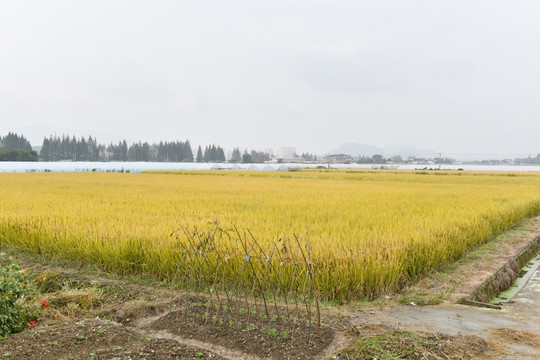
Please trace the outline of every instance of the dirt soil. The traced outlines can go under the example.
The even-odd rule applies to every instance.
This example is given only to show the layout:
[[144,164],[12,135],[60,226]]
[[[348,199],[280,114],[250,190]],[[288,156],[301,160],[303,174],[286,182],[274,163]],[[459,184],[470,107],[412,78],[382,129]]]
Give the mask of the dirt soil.
[[[47,301],[50,306],[42,307],[39,320],[23,332],[0,339],[0,359],[199,359],[338,359],[396,358],[421,359],[540,359],[540,281],[540,273],[502,310],[483,309],[455,304],[457,300],[467,295],[540,233],[540,216],[470,253],[458,262],[431,274],[397,294],[369,302],[358,302],[340,306],[323,304],[321,329],[306,323],[305,313],[302,322],[293,316],[287,318],[283,308],[266,316],[260,309],[256,312],[241,306],[225,309],[219,304],[181,292],[169,284],[162,284],[139,278],[117,277],[82,264],[65,262],[8,249],[1,249],[0,263],[18,262],[26,272],[33,275],[41,292],[34,302]],[[421,304],[439,304],[432,306],[418,306]]]
[[114,322],[97,319],[92,320],[72,321],[67,323],[51,325],[43,325],[38,324],[21,333],[7,337],[0,342],[1,358],[20,359],[120,359],[193,359],[203,358],[220,359],[224,358],[205,349],[181,344],[173,340],[147,337],[133,329]]
[[242,300],[241,304],[235,307],[226,308],[204,295],[187,294],[169,285],[162,285],[139,279],[117,277],[75,264],[63,264],[47,265],[45,259],[8,249],[1,249],[9,255],[0,258],[2,265],[15,261],[19,262],[26,273],[32,273],[40,292],[39,296],[32,301],[38,304],[45,300],[49,305],[41,306],[39,320],[21,333],[12,335],[0,340],[0,358],[21,359],[193,359],[197,358],[228,359],[302,359],[327,358],[341,343],[336,332],[344,329],[342,318],[328,314],[323,317],[322,327],[318,328],[314,313],[310,324],[305,311],[289,306],[289,317],[284,307],[271,308],[267,317],[261,302],[257,307]]
[[334,331],[327,325],[317,331],[316,327],[310,327],[304,322],[296,323],[283,317],[279,318],[273,317],[269,319],[265,315],[253,313],[249,315],[242,309],[223,309],[216,315],[209,319],[205,319],[206,307],[202,304],[198,306],[195,302],[190,302],[188,306],[179,304],[170,312],[154,320],[146,327],[155,330],[159,330],[213,344],[238,350],[246,354],[267,359],[313,359],[322,353],[330,344],[334,336]]

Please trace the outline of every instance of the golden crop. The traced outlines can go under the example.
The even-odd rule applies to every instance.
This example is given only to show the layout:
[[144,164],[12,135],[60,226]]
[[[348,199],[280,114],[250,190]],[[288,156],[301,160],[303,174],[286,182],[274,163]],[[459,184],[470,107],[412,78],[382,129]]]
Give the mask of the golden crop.
[[0,243],[35,252],[77,259],[100,264],[109,270],[125,273],[150,274],[160,279],[171,279],[178,248],[170,233],[181,226],[201,226],[218,220],[223,227],[235,225],[241,229],[248,229],[264,243],[295,234],[309,238],[316,267],[316,282],[324,298],[345,299],[367,297],[396,290],[406,282],[415,280],[428,270],[457,259],[468,250],[526,218],[540,213],[540,175],[526,174],[437,172],[433,173],[352,171],[304,171],[280,173],[254,172],[197,172],[122,174],[114,173],[50,173],[0,174]]

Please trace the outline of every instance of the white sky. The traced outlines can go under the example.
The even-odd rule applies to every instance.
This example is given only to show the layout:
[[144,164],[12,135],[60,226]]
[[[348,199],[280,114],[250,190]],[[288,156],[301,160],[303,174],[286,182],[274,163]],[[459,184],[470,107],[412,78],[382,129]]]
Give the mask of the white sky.
[[12,130],[24,134],[36,146],[49,134],[97,135],[99,141],[149,141],[190,139],[193,145],[215,143],[230,149],[234,146],[260,149],[291,145],[299,151],[326,152],[348,141],[374,145],[405,144],[451,153],[535,154],[540,151],[540,1],[410,0],[318,0],[140,1],[136,0],[76,1],[0,1],[0,135]]

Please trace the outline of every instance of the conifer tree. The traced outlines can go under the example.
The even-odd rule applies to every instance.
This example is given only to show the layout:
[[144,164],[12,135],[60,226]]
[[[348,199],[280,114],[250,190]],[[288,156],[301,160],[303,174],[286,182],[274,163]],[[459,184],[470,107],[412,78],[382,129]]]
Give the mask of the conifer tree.
[[199,163],[203,162],[204,160],[203,154],[202,151],[201,146],[199,145],[196,158],[196,162]]

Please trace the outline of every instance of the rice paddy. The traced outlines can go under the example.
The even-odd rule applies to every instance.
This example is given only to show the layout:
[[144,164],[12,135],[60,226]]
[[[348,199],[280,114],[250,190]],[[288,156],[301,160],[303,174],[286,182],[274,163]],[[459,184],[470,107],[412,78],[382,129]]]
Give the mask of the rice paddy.
[[[457,259],[470,249],[511,227],[523,219],[540,213],[540,176],[535,174],[435,172],[335,171],[265,172],[159,172],[135,174],[109,173],[50,173],[0,174],[0,243],[32,252],[80,260],[123,274],[145,274],[160,280],[174,281],[179,263],[179,244],[170,233],[181,227],[203,229],[218,221],[222,228],[249,229],[263,247],[296,235],[309,243],[314,267],[315,283],[321,298],[342,300],[368,298],[395,291],[408,282],[414,281],[430,270]],[[244,252],[237,242],[228,243],[225,236],[220,240],[230,252]]]

